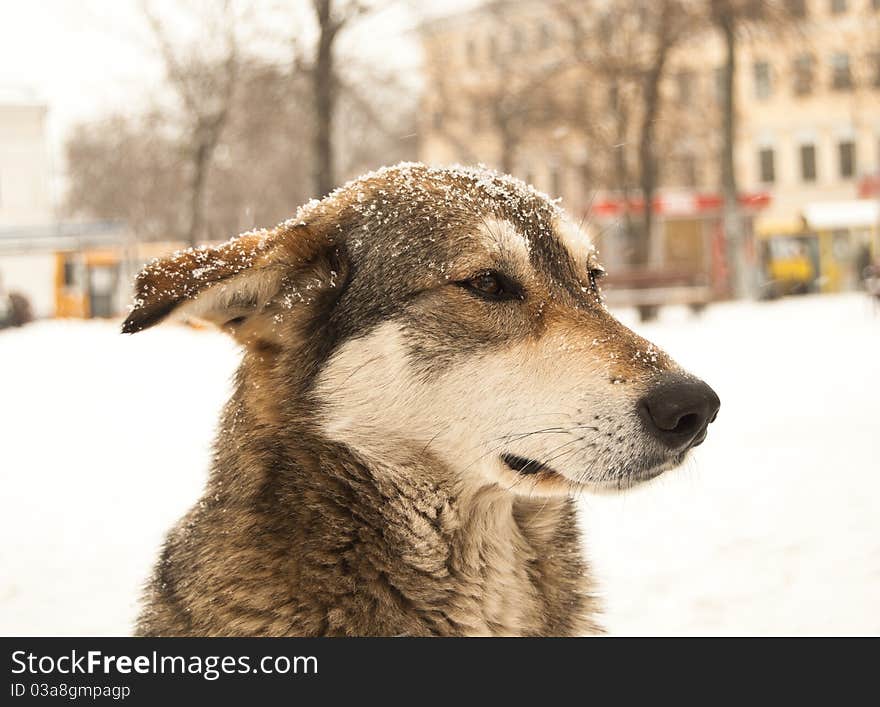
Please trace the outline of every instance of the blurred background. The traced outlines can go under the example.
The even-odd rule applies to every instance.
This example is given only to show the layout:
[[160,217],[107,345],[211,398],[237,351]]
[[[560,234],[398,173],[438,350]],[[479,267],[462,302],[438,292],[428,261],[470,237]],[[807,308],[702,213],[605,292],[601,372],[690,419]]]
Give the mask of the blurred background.
[[608,607],[606,624],[612,633],[826,634],[880,631],[880,0],[431,0],[41,0],[0,0],[0,517],[0,632],[18,634],[126,634],[163,532],[197,497],[206,473],[214,424],[239,356],[230,342],[209,331],[174,326],[126,339],[116,335],[136,271],[149,259],[189,245],[220,241],[254,227],[269,227],[363,171],[400,161],[482,163],[524,179],[555,198],[591,232],[607,270],[606,296],[615,313],[714,385],[723,400],[720,421],[688,467],[626,497],[582,499],[585,531]]

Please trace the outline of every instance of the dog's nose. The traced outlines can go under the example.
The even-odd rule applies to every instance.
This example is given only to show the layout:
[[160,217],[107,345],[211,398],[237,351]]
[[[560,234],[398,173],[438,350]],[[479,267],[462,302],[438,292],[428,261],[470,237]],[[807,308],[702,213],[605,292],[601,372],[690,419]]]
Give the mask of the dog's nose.
[[720,407],[720,401],[714,390],[702,381],[676,373],[666,373],[656,382],[652,388],[638,403],[638,409],[644,425],[651,435],[671,450],[682,451],[690,447],[699,445],[705,438],[708,426],[715,418]]

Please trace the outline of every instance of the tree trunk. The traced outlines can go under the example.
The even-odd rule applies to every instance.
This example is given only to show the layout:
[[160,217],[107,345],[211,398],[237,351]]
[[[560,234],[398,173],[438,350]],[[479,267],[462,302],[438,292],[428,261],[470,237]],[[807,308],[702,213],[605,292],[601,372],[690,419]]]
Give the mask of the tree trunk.
[[657,161],[654,156],[654,146],[655,128],[660,117],[661,100],[660,91],[660,83],[666,70],[666,60],[669,55],[670,44],[669,27],[669,19],[664,9],[656,39],[657,45],[653,63],[645,77],[644,92],[644,110],[639,138],[639,161],[641,165],[640,184],[645,205],[644,220],[644,232],[638,242],[635,256],[636,264],[647,265],[650,252],[651,235],[654,225],[654,193],[657,189]]
[[645,266],[648,262],[653,224],[653,200],[657,185],[657,167],[654,152],[655,128],[660,112],[660,83],[664,72],[668,49],[666,37],[661,35],[657,40],[659,44],[654,64],[648,72],[645,83],[644,112],[641,126],[639,148],[640,172],[640,185],[644,202],[643,232],[637,242],[634,258],[635,263]]
[[314,108],[313,156],[314,162],[313,186],[316,198],[321,198],[334,189],[336,185],[332,136],[336,94],[333,46],[338,27],[332,16],[332,0],[313,0],[319,26],[319,35],[312,75]]
[[511,130],[501,127],[500,132],[501,141],[500,170],[505,174],[512,174],[515,168],[516,150],[517,141]]
[[754,298],[753,276],[746,255],[746,235],[739,203],[735,169],[736,107],[735,81],[737,65],[736,60],[736,21],[729,11],[718,18],[719,28],[723,36],[726,52],[722,107],[723,113],[722,138],[721,174],[723,201],[723,211],[722,220],[726,245],[726,257],[731,293],[738,298]]
[[198,142],[193,157],[193,170],[190,188],[190,199],[189,220],[187,232],[187,240],[190,247],[195,247],[202,238],[204,215],[204,196],[208,166],[213,150],[204,142]]
[[630,171],[627,165],[626,143],[629,123],[629,112],[624,107],[619,98],[620,86],[616,79],[612,79],[614,83],[614,89],[618,99],[613,109],[616,132],[613,163],[616,189],[619,193],[623,206],[623,232],[626,249],[624,255],[628,264],[632,265],[636,263],[637,240],[630,202]]

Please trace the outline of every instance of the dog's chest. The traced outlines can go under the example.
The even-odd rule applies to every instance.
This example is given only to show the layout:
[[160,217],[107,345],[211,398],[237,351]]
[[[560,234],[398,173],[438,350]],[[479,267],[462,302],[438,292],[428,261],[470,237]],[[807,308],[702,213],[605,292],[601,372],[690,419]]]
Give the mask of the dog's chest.
[[453,627],[453,632],[468,635],[520,635],[540,632],[542,615],[544,610],[542,578],[533,571],[536,552],[512,517],[509,506],[505,504],[498,508],[464,509],[468,516],[458,518],[459,530],[448,538],[446,565],[448,572],[444,582],[449,589],[443,611]]
[[475,627],[475,635],[515,636],[540,632],[541,597],[542,588],[529,573],[527,567],[528,558],[513,547],[494,546],[488,549],[482,559],[482,565],[470,569],[468,590],[476,589],[474,596],[474,615],[481,618],[480,624]]

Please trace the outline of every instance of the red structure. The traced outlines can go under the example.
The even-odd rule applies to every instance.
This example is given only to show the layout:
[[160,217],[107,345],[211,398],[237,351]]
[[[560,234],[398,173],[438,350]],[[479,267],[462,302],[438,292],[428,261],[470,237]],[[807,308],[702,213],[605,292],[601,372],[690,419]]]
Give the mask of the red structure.
[[[720,193],[660,192],[652,201],[651,207],[655,217],[650,242],[649,263],[634,267],[626,251],[626,234],[623,228],[624,219],[628,214],[635,217],[635,227],[639,228],[646,202],[639,196],[624,197],[616,194],[606,194],[595,200],[589,210],[588,219],[599,224],[599,247],[611,273],[610,280],[620,280],[623,287],[665,287],[671,282],[700,286],[708,292],[711,299],[724,297],[729,290],[726,250],[722,218],[724,201]],[[768,192],[742,193],[739,198],[747,234],[747,257],[753,262],[755,253],[752,225],[754,215],[771,204],[771,196]]]

